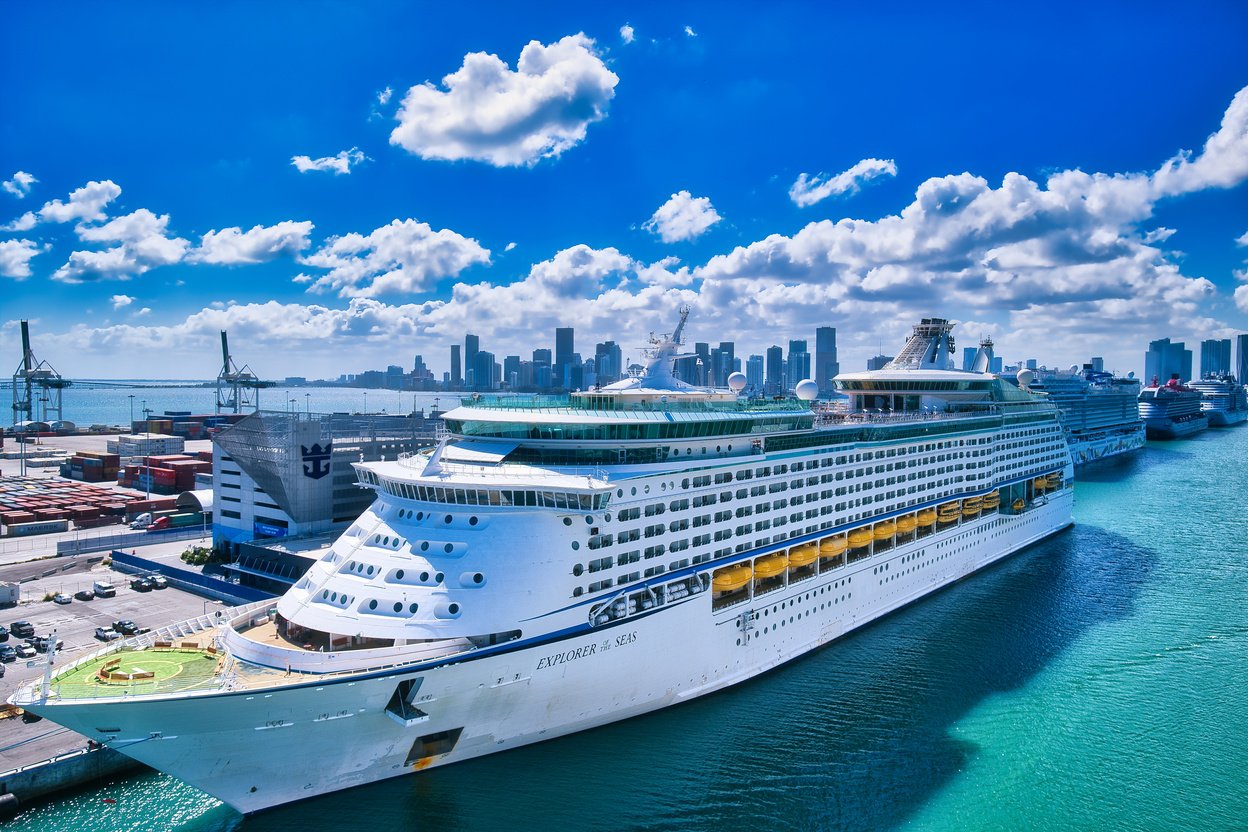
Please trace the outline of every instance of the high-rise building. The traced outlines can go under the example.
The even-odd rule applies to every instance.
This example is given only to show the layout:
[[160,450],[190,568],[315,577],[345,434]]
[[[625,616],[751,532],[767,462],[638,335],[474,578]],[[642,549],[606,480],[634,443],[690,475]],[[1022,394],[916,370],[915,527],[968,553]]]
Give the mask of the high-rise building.
[[777,395],[785,391],[785,368],[782,348],[776,345],[766,349],[766,373],[765,390],[770,395]]
[[496,388],[497,384],[495,357],[489,351],[477,350],[473,367],[472,388],[479,390],[491,390]]
[[574,329],[569,326],[555,329],[555,350],[552,373],[552,380],[556,386],[565,386],[568,382],[568,367],[572,364],[574,349]]
[[764,386],[764,360],[763,356],[755,354],[748,357],[745,371],[747,383],[747,388],[752,392],[758,393],[762,391]]
[[503,364],[502,380],[506,387],[510,389],[516,389],[519,385],[519,381],[521,358],[517,355],[510,355],[505,357]]
[[836,344],[836,332],[835,327],[824,327],[816,328],[815,369],[814,380],[818,383],[820,396],[832,395],[836,391],[832,381],[839,372],[839,363]]
[[1201,360],[1200,365],[1202,378],[1212,374],[1227,374],[1232,372],[1231,355],[1232,339],[1214,339],[1201,341]]
[[620,347],[613,341],[607,341],[596,345],[594,363],[597,384],[602,385],[609,384],[619,380],[623,376],[622,355]]
[[1145,358],[1145,375],[1143,380],[1146,385],[1151,385],[1154,381],[1163,384],[1172,378],[1177,378],[1183,381],[1192,380],[1192,352],[1186,349],[1184,342],[1171,342],[1169,337],[1150,342]]
[[1237,348],[1237,364],[1236,377],[1240,384],[1248,384],[1248,334],[1240,334],[1236,336]]
[[717,387],[727,387],[727,376],[732,372],[735,364],[735,343],[730,341],[720,342],[718,349],[711,350],[710,361],[711,372],[708,381],[709,385]]
[[1104,361],[1103,357],[1094,357],[1091,358],[1090,367],[1095,372],[1104,372]]
[[962,365],[961,370],[969,372],[973,371],[975,361],[978,351],[978,347],[963,347]]
[[553,386],[552,369],[552,353],[550,349],[542,348],[533,350],[532,355],[533,370],[534,376],[533,385],[539,389],[547,389]]
[[460,387],[463,383],[463,378],[461,364],[461,347],[457,344],[451,345],[450,372],[450,385],[453,387]]
[[894,357],[881,354],[868,359],[867,366],[867,371],[873,371],[882,369],[888,362],[892,361]]
[[479,337],[468,333],[465,337],[464,361],[465,383],[474,386],[479,386],[476,382],[469,378],[469,373],[475,373],[477,366],[476,357],[479,351]]
[[785,390],[791,390],[801,381],[810,377],[811,366],[810,357],[807,347],[807,340],[789,340],[789,350],[786,365],[786,373]]

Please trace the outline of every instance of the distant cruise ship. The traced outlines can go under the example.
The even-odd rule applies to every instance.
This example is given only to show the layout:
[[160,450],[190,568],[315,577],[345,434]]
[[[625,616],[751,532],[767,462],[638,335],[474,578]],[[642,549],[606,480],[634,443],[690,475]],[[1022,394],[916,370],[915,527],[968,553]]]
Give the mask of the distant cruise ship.
[[1145,427],[1138,408],[1140,382],[1133,378],[1118,378],[1111,373],[1094,371],[1089,364],[1080,370],[1074,367],[1070,373],[1040,373],[1030,384],[1029,389],[1044,393],[1060,408],[1074,463],[1078,465],[1140,449],[1146,444]]
[[1200,393],[1176,379],[1172,379],[1162,386],[1154,377],[1152,385],[1142,390],[1139,396],[1139,414],[1145,423],[1147,437],[1151,439],[1173,439],[1186,437],[1204,430],[1209,426],[1209,420],[1202,408]]
[[1055,405],[992,376],[952,369],[952,324],[940,318],[922,320],[897,358],[879,371],[839,375],[835,383],[849,403],[839,411],[811,403],[818,388],[808,379],[787,399],[739,399],[746,378],[735,372],[727,390],[690,387],[673,376],[686,310],[674,335],[654,338],[646,371],[610,386],[561,398],[473,397],[445,416],[450,438],[430,453],[354,465],[361,485],[376,491],[376,501],[285,596],[126,640],[46,675],[11,701],[208,792],[244,813],[547,739],[663,708],[750,679],[1047,537],[1072,523],[1073,465]]
[[1238,382],[1233,375],[1215,375],[1206,377],[1200,381],[1191,382],[1189,386],[1201,394],[1201,407],[1208,419],[1209,426],[1228,426],[1241,423],[1248,419],[1248,396],[1243,385]]

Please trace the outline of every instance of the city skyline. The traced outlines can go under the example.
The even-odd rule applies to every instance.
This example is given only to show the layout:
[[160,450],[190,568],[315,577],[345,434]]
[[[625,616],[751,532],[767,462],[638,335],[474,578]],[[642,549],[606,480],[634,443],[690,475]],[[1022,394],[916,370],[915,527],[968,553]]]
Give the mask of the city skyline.
[[[152,15],[131,7],[7,5],[0,14],[13,39],[0,60],[7,129],[0,130],[0,355],[18,363],[16,320],[31,319],[36,352],[70,377],[211,377],[218,330],[229,329],[238,354],[267,376],[330,376],[420,353],[438,375],[448,347],[470,331],[487,340],[496,359],[529,353],[536,334],[571,325],[634,356],[649,331],[668,331],[682,302],[694,306],[690,343],[734,339],[735,361],[804,339],[817,375],[817,326],[836,326],[840,365],[858,368],[879,351],[896,350],[919,317],[956,319],[960,346],[991,336],[1002,355],[1028,355],[1043,343],[1056,367],[1102,355],[1108,370],[1143,372],[1141,347],[1161,336],[1194,344],[1248,331],[1248,221],[1242,209],[1248,169],[1248,8],[1221,2],[1179,19],[1162,9],[1118,10],[1057,3],[1026,22],[969,6],[934,16],[922,5],[902,8],[884,32],[869,10],[829,7],[673,6],[637,11],[552,5],[478,15],[462,8],[337,7],[334,28],[292,4],[272,3],[236,15],[163,5]],[[1084,63],[1086,32],[1113,32]],[[829,31],[858,34],[828,51]]]

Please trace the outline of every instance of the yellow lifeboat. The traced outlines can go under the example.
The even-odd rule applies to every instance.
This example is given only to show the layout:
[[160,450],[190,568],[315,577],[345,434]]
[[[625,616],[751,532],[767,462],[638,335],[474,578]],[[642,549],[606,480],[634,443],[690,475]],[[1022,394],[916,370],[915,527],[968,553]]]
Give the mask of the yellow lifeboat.
[[1025,501],[1021,498],[1015,500],[1012,504],[1013,510],[1017,512],[1023,510],[1025,506]]
[[914,531],[918,524],[918,521],[913,513],[898,518],[896,522],[897,532],[904,534]]
[[788,562],[789,566],[793,568],[798,568],[806,566],[818,559],[819,555],[819,546],[815,543],[810,543],[797,546],[791,549],[789,553]]
[[877,540],[887,540],[893,537],[897,530],[897,525],[895,521],[891,520],[887,520],[875,524],[873,531],[873,537]]
[[1000,496],[999,492],[995,491],[988,494],[983,497],[982,504],[984,509],[994,509],[998,507],[1000,503]]
[[980,497],[974,497],[963,500],[962,509],[962,514],[966,516],[974,515],[980,513],[982,506]]
[[1047,486],[1050,490],[1061,486],[1061,475],[1055,473],[1047,476],[1046,481]]
[[783,573],[788,565],[788,557],[782,553],[778,553],[758,558],[755,562],[754,569],[754,577],[763,579],[775,577]]
[[870,528],[863,527],[852,530],[848,534],[848,540],[850,548],[860,548],[869,545],[873,539],[873,534]]
[[926,526],[931,526],[937,521],[937,513],[935,509],[925,509],[920,511],[919,511],[917,516],[919,525]]
[[838,535],[824,539],[821,543],[819,548],[821,557],[833,557],[839,555],[848,548],[848,544],[844,535]]
[[753,571],[748,564],[737,564],[714,571],[712,586],[714,591],[721,592],[730,592],[741,588],[750,582],[753,576]]
[[1047,477],[1042,476],[1034,479],[1033,482],[1033,487],[1037,490],[1042,490],[1047,489],[1049,484]]
[[955,500],[955,501],[948,502],[939,506],[938,510],[939,514],[956,513],[960,511],[960,502]]

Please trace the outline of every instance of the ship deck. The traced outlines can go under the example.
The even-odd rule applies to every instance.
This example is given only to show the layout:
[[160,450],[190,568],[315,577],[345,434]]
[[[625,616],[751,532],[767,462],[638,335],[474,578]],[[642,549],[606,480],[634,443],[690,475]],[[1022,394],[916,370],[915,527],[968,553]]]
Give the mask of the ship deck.
[[224,659],[210,646],[193,640],[176,644],[168,643],[142,649],[126,649],[101,655],[73,666],[52,680],[52,689],[61,699],[81,699],[173,693],[218,686]]

